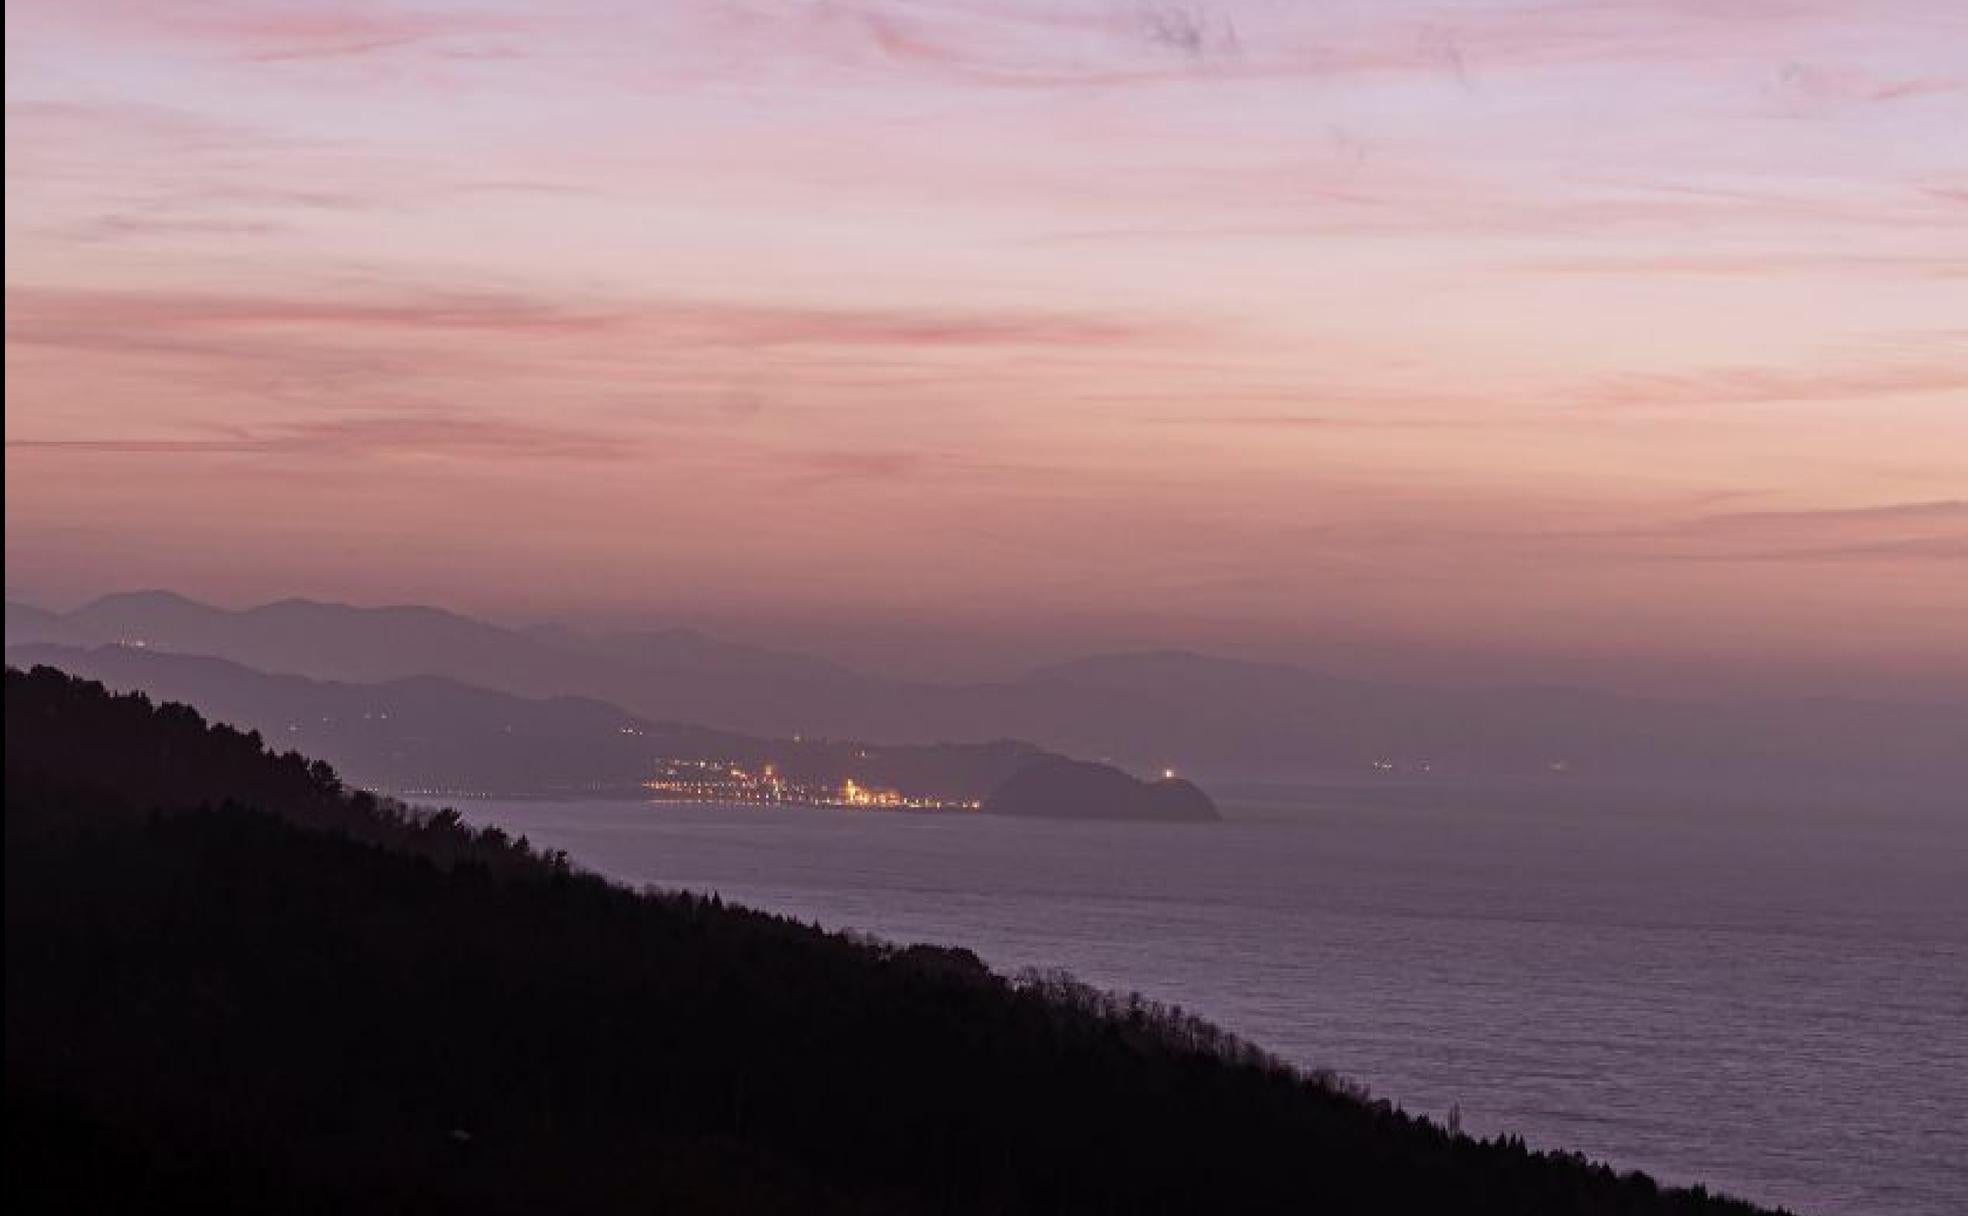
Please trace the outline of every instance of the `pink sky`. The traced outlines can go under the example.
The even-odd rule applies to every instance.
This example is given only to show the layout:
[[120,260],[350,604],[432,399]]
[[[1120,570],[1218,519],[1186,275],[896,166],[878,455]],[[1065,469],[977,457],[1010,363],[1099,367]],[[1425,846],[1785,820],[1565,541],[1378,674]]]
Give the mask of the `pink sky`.
[[503,618],[688,619],[899,662],[938,639],[1037,656],[1109,644],[1181,645],[1331,663],[1339,646],[1493,658],[1525,670],[1793,670],[1856,688],[1968,679],[1968,9],[1953,0],[1596,0],[1586,3],[1029,0],[358,4],[18,1],[7,6],[7,588],[52,605],[110,589],[157,584],[231,603],[301,594],[365,601],[427,600]]

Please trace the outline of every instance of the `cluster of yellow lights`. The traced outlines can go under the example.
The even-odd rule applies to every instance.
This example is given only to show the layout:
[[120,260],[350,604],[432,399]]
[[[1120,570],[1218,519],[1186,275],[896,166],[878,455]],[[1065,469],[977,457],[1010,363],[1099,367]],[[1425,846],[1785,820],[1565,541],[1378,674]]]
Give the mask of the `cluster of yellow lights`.
[[643,783],[645,790],[675,800],[732,803],[747,805],[828,807],[861,810],[976,810],[981,802],[907,795],[897,790],[866,785],[854,778],[846,778],[838,787],[797,783],[782,778],[774,764],[766,763],[756,775],[739,765],[721,761],[662,760],[663,775]]
[[864,787],[851,778],[844,781],[840,793],[841,804],[850,807],[897,807],[905,805],[905,801],[899,791]]

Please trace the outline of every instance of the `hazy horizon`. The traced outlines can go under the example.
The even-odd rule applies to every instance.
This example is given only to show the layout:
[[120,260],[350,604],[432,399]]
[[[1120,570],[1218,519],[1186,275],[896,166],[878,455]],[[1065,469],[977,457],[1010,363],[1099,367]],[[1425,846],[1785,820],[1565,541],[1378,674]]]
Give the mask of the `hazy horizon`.
[[[910,679],[830,661],[796,649],[751,647],[698,629],[608,633],[557,627],[516,629],[427,606],[364,607],[294,598],[233,612],[161,591],[108,597],[65,615],[8,609],[9,662],[46,665],[219,713],[224,720],[302,745],[379,788],[637,792],[652,763],[696,765],[704,752],[787,753],[804,737],[877,747],[1017,741],[1147,776],[1183,774],[1201,780],[1556,781],[1573,790],[1604,780],[1707,789],[1758,788],[1783,802],[1809,789],[1947,798],[1968,774],[1959,742],[1968,728],[1968,699],[1799,696],[1648,698],[1598,686],[1515,678],[1480,682],[1356,678],[1347,665],[1297,666],[1182,650],[1104,651],[979,679]],[[689,755],[648,751],[654,724],[739,733],[722,745],[686,731]],[[911,795],[973,798],[1005,778],[994,769],[992,781],[912,790]],[[855,777],[852,747],[833,760],[832,778]]]
[[693,618],[654,611],[582,617],[512,616],[474,611],[446,601],[350,600],[325,595],[199,596],[171,587],[120,587],[60,600],[9,587],[8,602],[63,615],[117,597],[160,593],[236,613],[296,599],[363,609],[432,608],[515,631],[563,626],[600,635],[681,630],[724,642],[822,659],[860,673],[893,679],[956,684],[1021,678],[1054,665],[1112,655],[1179,653],[1246,663],[1280,664],[1335,677],[1455,688],[1549,683],[1666,699],[1712,700],[1835,697],[1909,701],[1951,701],[1968,696],[1968,672],[1958,679],[1951,670],[1855,673],[1832,665],[1761,667],[1750,661],[1686,656],[1637,669],[1596,656],[1457,651],[1365,635],[1312,640],[1270,647],[1239,639],[1199,646],[1167,633],[1117,634],[1090,622],[1083,635],[1030,637],[965,635],[929,629],[838,632],[807,622],[706,615]]

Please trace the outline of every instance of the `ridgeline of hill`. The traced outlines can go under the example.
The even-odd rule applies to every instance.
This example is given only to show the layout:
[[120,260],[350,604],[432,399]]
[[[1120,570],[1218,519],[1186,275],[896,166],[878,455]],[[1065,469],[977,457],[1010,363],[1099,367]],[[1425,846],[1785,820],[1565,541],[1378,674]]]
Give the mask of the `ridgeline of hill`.
[[602,634],[552,627],[514,630],[427,606],[369,607],[291,600],[240,610],[217,608],[162,591],[111,595],[61,615],[7,603],[7,645],[140,643],[150,650],[221,658],[263,672],[364,685],[427,675],[528,698],[575,696],[608,703],[645,718],[767,737],[825,736],[888,745],[1020,739],[1057,753],[1100,759],[1148,773],[1173,765],[1184,772],[1269,780],[1378,778],[1389,770],[1459,780],[1564,778],[1748,786],[1797,794],[1836,784],[1868,793],[1952,794],[1968,776],[1968,697],[1902,704],[1838,698],[1777,697],[1721,702],[1674,701],[1573,687],[1520,684],[1474,687],[1347,679],[1289,665],[1160,650],[1085,658],[993,682],[942,685],[857,672],[815,657],[726,642],[687,630]]
[[[10,664],[49,666],[123,690],[198,705],[213,717],[326,759],[354,784],[377,789],[561,798],[651,796],[643,784],[676,760],[741,766],[755,774],[768,765],[795,787],[839,789],[846,781],[914,796],[1066,818],[1164,818],[1178,799],[1139,796],[1144,785],[1111,766],[1072,762],[1023,741],[890,745],[822,738],[774,739],[638,717],[612,704],[580,697],[526,698],[426,675],[364,685],[264,673],[226,660],[126,645],[74,646],[32,644],[8,648]],[[1077,767],[1107,780],[1078,783],[1079,798],[993,800],[1007,782],[1046,762]],[[1214,805],[1198,790],[1185,817],[1215,819]]]
[[1509,1141],[1476,1141],[1403,1114],[1327,1076],[1302,1074],[1175,1008],[1097,993],[1062,976],[998,977],[960,948],[884,946],[696,896],[629,892],[492,830],[345,789],[325,764],[267,752],[258,738],[43,668],[5,675],[7,1193],[30,1211],[948,1213],[1340,1212],[1747,1216],[1751,1206]]

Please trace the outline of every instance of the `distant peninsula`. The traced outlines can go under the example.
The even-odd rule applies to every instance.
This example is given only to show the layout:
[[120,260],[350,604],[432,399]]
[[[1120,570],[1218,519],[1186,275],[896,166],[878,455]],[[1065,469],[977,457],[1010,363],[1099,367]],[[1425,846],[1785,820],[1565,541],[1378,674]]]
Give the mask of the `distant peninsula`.
[[1054,756],[1034,761],[1008,778],[983,801],[984,812],[1020,817],[1095,820],[1143,820],[1173,822],[1215,822],[1221,818],[1214,801],[1194,784],[1171,775],[1155,781],[1142,781],[1111,765]]

